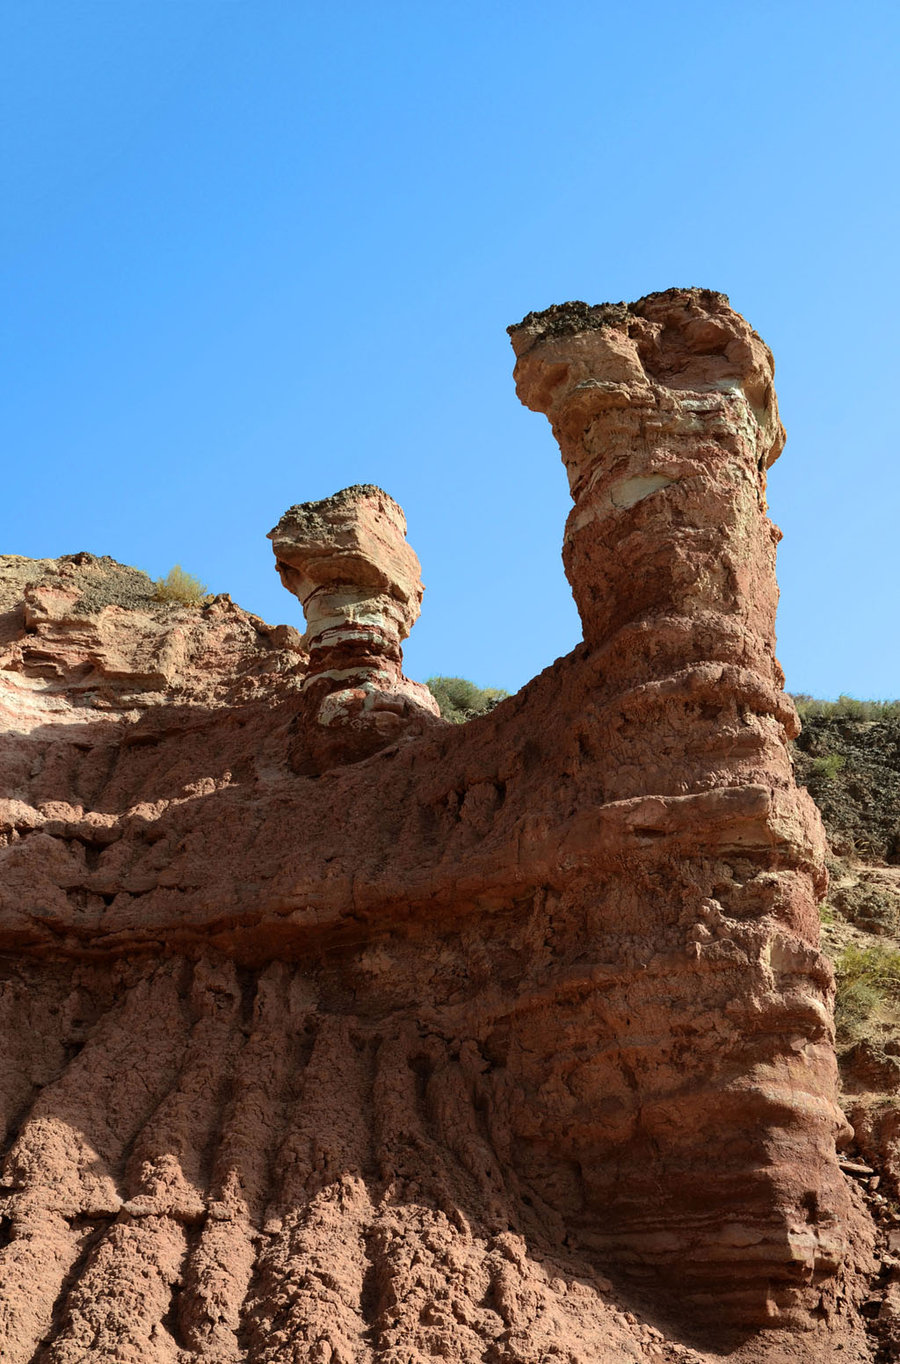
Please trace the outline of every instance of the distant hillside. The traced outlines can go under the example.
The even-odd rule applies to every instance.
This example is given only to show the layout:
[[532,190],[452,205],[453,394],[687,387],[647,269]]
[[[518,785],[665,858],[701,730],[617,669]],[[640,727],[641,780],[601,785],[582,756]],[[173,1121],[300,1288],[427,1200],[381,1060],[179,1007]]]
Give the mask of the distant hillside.
[[[848,1168],[863,1179],[865,1198],[878,1227],[878,1248],[890,1270],[900,1236],[900,1093],[900,703],[856,702],[847,697],[830,704],[796,697],[804,728],[793,748],[797,780],[806,785],[822,812],[830,847],[828,895],[821,909],[823,947],[834,963],[837,985],[835,1016],[843,1107],[854,1130],[856,1145]],[[874,1335],[883,1337],[881,1360],[895,1360],[898,1338],[887,1319],[873,1323]]]
[[900,863],[900,703],[851,702],[857,713],[839,703],[808,702],[798,699],[803,728],[794,749],[797,780],[806,785],[821,810],[832,848],[839,855],[874,859],[893,864]]

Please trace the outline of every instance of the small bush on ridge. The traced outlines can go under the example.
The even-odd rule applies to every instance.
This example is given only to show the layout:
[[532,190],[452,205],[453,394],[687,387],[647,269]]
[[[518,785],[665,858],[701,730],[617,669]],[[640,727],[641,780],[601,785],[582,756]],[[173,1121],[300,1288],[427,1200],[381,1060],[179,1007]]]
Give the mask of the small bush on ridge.
[[489,711],[501,700],[510,695],[507,691],[497,688],[480,688],[465,678],[436,676],[426,680],[426,685],[437,700],[442,717],[456,723],[462,723],[476,715]]
[[165,577],[157,580],[155,586],[155,600],[159,602],[176,603],[187,605],[199,605],[207,594],[207,587],[200,580],[184,571],[177,563]]
[[853,720],[870,721],[900,719],[900,700],[862,700],[843,694],[835,701],[829,701],[817,699],[808,694],[793,694],[792,698],[802,721],[815,717],[837,718],[841,717]]

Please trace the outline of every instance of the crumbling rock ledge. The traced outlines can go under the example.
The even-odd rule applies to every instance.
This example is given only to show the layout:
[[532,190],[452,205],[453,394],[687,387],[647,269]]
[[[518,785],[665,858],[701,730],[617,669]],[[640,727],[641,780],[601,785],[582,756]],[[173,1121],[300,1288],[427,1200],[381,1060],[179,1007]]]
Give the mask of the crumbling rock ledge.
[[6,561],[1,929],[5,1046],[0,1071],[6,1139],[0,1338],[11,1364],[104,1361],[389,1364],[433,1358],[500,1364],[621,1364],[622,1360],[869,1361],[857,1305],[871,1264],[871,1226],[834,1155],[848,1130],[835,1102],[831,971],[817,948],[824,842],[815,806],[794,784],[785,741],[798,727],[774,654],[775,531],[765,515],[765,471],[782,447],[769,351],[719,293],[674,289],[627,305],[562,305],[512,328],[519,395],[552,421],[574,493],[563,557],[584,625],[584,642],[489,714],[460,727],[443,723],[401,669],[401,643],[418,614],[422,586],[399,507],[372,485],[291,509],[271,534],[280,574],[306,611],[307,634],[270,629],[221,598],[201,609],[163,608],[141,598],[129,571],[106,560]]

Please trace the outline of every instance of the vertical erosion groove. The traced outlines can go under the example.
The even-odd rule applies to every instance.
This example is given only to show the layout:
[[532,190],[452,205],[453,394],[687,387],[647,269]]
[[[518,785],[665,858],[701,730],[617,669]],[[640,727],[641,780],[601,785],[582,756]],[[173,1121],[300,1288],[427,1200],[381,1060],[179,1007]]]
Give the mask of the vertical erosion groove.
[[102,1229],[119,1212],[122,1202],[118,1181],[121,1162],[131,1140],[171,1082],[182,1039],[170,1025],[181,1014],[171,972],[163,969],[127,989],[120,1004],[102,1016],[71,1065],[41,1091],[21,1126],[4,1165],[4,1182],[10,1190],[11,1239],[0,1259],[0,1296],[5,1304],[0,1322],[5,1357],[14,1362],[29,1359],[56,1318],[67,1316],[68,1307],[60,1304],[80,1280],[72,1268],[86,1244],[93,1244],[92,1223]]

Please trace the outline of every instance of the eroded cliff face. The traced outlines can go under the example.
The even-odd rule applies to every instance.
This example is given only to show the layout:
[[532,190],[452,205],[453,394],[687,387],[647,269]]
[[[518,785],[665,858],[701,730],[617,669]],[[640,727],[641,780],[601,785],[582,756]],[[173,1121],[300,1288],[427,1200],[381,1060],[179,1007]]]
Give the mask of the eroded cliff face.
[[5,561],[2,901],[4,1050],[0,1070],[6,1132],[0,1338],[9,1361],[316,1361],[545,1361],[870,1359],[855,1305],[871,1261],[871,1228],[839,1171],[834,1147],[848,1132],[835,1100],[831,970],[818,951],[817,900],[825,884],[820,819],[794,781],[784,745],[797,726],[773,652],[775,530],[765,517],[765,469],[782,447],[768,350],[720,294],[677,289],[624,306],[563,305],[512,328],[519,396],[552,420],[574,492],[563,557],[584,624],[584,643],[486,716],[459,727],[442,723],[422,690],[402,676],[401,643],[418,614],[422,584],[399,507],[371,485],[291,509],[271,534],[279,571],[307,612],[307,634],[266,626],[221,597],[197,609],[155,605],[148,580],[107,560]]

